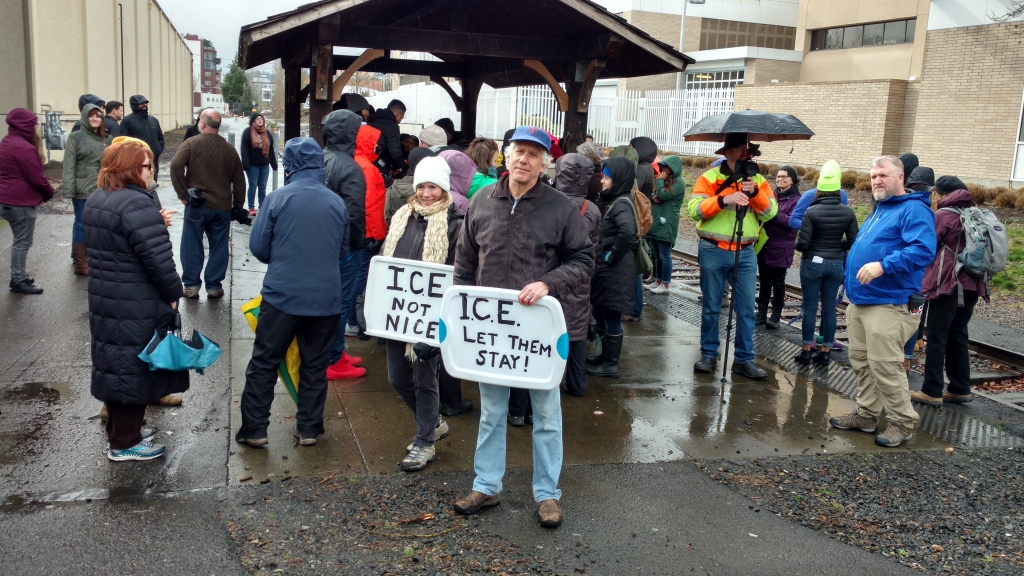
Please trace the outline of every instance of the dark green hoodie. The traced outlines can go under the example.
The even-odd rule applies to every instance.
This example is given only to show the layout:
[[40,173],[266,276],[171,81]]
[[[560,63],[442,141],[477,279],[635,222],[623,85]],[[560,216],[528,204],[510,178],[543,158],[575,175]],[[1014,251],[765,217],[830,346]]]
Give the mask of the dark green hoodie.
[[674,245],[678,231],[681,209],[685,194],[685,184],[682,174],[682,163],[679,156],[668,156],[661,159],[662,171],[666,166],[677,178],[671,187],[666,187],[664,178],[659,177],[655,181],[653,198],[658,200],[652,202],[652,225],[645,238],[662,241]]
[[61,193],[67,198],[85,200],[97,187],[97,180],[105,150],[112,140],[111,136],[105,134],[103,139],[89,127],[88,116],[92,110],[100,110],[96,105],[90,103],[83,106],[80,122],[83,129],[73,132],[68,138],[64,154]]

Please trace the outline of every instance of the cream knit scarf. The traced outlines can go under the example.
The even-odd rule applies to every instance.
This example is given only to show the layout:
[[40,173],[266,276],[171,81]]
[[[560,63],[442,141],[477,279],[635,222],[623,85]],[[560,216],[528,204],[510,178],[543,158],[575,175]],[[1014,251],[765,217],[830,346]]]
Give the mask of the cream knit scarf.
[[[403,236],[410,218],[412,211],[427,219],[423,250],[421,260],[425,262],[444,264],[447,259],[449,249],[448,234],[448,210],[452,202],[451,195],[447,194],[443,200],[438,201],[427,207],[423,207],[416,201],[408,203],[398,210],[392,218],[391,223],[382,252],[383,256],[392,257],[398,242]],[[420,361],[413,351],[413,343],[408,343],[406,347],[405,356],[409,361],[414,363]]]

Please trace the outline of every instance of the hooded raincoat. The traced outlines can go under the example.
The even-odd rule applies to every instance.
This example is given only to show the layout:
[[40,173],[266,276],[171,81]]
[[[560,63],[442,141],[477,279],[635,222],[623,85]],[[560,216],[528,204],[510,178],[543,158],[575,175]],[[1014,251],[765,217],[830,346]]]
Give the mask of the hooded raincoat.
[[124,117],[121,123],[122,135],[129,136],[140,139],[148,144],[155,159],[159,159],[165,147],[164,138],[159,122],[155,117],[150,116],[148,110],[142,110],[139,106],[143,103],[148,103],[148,99],[142,95],[134,95],[129,98],[129,103],[132,113]]
[[624,158],[608,158],[604,165],[610,170],[613,182],[610,188],[600,193],[607,207],[599,226],[600,234],[596,252],[596,266],[591,297],[593,304],[621,314],[633,313],[636,282],[636,256],[632,248],[638,240],[637,220],[631,195],[635,182],[635,169],[630,161]]
[[[593,248],[598,243],[601,214],[596,204],[587,200],[587,187],[594,169],[593,163],[581,154],[572,153],[561,156],[556,162],[556,189],[568,196],[581,215],[587,230],[588,238]],[[589,325],[590,309],[591,279],[588,277],[584,284],[564,298],[563,304],[566,311],[565,318],[570,341],[580,341],[586,339]]]
[[112,140],[111,135],[106,135],[102,138],[89,127],[88,116],[91,111],[99,108],[93,104],[86,104],[82,112],[80,121],[86,129],[75,132],[68,137],[64,155],[61,193],[68,198],[82,200],[87,199],[92,192],[97,188],[97,181],[104,153]]
[[324,120],[323,136],[324,140],[325,163],[324,182],[327,187],[341,197],[345,204],[349,218],[349,240],[350,250],[362,249],[366,235],[365,205],[366,201],[366,182],[362,170],[354,159],[357,136],[362,118],[347,109],[331,112]]
[[453,201],[464,215],[468,208],[469,201],[467,196],[477,170],[477,164],[464,153],[453,150],[446,150],[439,153],[439,156],[445,160],[451,171],[450,182]]
[[[80,112],[83,112],[86,105],[91,104],[102,110],[106,102],[101,98],[93,94],[84,94],[79,97],[78,106]],[[71,130],[71,133],[81,130],[82,126],[87,124],[83,124],[86,119],[81,119],[75,122]]]
[[37,149],[31,142],[38,125],[38,118],[34,113],[26,109],[16,108],[7,113],[8,134],[0,141],[0,205],[20,207],[35,207],[50,199],[55,193],[44,173],[43,162]]
[[655,176],[653,164],[657,156],[658,149],[655,141],[648,137],[642,136],[634,138],[630,141],[630,146],[637,151],[638,161],[636,169],[636,180],[637,188],[650,200],[655,191]]
[[377,159],[376,148],[380,135],[380,131],[368,125],[363,125],[358,129],[354,160],[361,169],[366,186],[365,191],[365,208],[366,238],[381,241],[386,237],[387,229],[384,218],[385,188],[383,177],[373,162]]
[[652,202],[652,225],[645,237],[674,245],[677,237],[682,206],[685,195],[685,184],[682,174],[682,162],[679,156],[668,156],[661,160],[675,176],[675,181],[671,187],[666,187],[664,178],[655,178],[654,196],[659,202]]

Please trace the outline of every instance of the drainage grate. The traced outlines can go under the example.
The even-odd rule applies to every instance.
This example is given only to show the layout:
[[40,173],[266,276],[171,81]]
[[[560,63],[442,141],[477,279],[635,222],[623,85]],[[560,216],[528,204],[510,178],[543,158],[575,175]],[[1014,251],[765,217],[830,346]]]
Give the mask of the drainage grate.
[[[1024,439],[1004,432],[978,419],[953,410],[915,404],[920,416],[916,429],[962,448],[978,448],[1024,446]],[[806,367],[796,363],[793,358],[800,350],[800,346],[783,338],[755,331],[754,340],[755,353],[768,359],[790,372],[801,374],[851,399],[855,399],[857,395],[857,382],[855,373],[847,366],[831,362],[828,371]],[[701,319],[701,304],[678,295],[669,293],[660,295],[645,294],[645,303],[688,323],[699,326]],[[727,318],[723,313],[719,319],[723,339]]]

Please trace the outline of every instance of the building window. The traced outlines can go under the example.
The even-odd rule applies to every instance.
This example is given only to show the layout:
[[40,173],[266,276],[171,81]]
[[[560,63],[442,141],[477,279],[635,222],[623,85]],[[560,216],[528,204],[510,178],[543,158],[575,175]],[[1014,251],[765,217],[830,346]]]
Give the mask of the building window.
[[203,59],[206,60],[212,61],[214,58],[214,53],[209,51],[205,51],[203,55]]
[[204,84],[206,86],[211,86],[211,82],[209,81],[205,81]]
[[706,50],[730,48],[741,46],[746,46],[792,50],[795,46],[796,28],[792,27],[760,24],[706,18],[701,20],[701,34],[699,50]]
[[812,31],[811,51],[894,44],[913,43],[915,38],[916,26],[916,19],[895,21],[817,30]]
[[738,84],[742,84],[744,79],[744,70],[735,70],[731,71],[705,72],[686,73],[686,89],[706,90],[707,89],[724,89],[731,88]]

